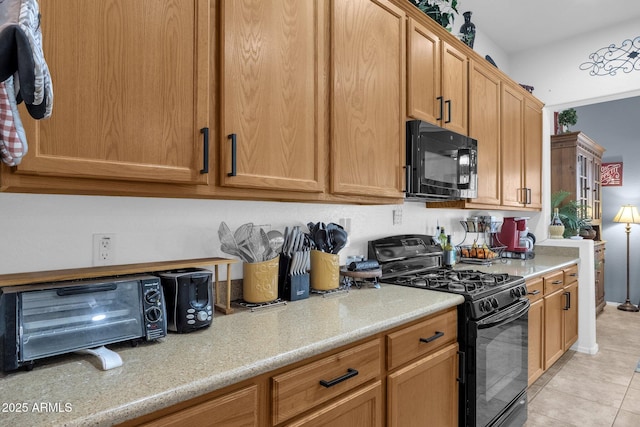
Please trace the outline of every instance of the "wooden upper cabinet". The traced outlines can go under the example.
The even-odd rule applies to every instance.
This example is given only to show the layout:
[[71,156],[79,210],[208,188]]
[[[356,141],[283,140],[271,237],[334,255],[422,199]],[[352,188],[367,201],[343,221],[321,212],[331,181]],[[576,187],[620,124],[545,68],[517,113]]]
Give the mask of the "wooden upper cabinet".
[[408,18],[407,36],[407,113],[411,118],[423,120],[432,123],[438,123],[441,119],[440,103],[438,98],[441,92],[441,67],[440,40],[438,36],[412,18]]
[[405,69],[406,32],[405,15],[403,11],[386,0],[350,0],[331,2],[331,108],[331,191],[338,194],[402,198],[404,185],[403,175],[405,136]]
[[220,181],[222,186],[315,192],[324,190],[324,148],[326,144],[326,72],[326,39],[324,2],[277,0],[267,2],[260,0],[238,1],[226,0],[221,2],[220,59],[221,63],[220,90],[221,132],[219,136],[220,152]]
[[522,185],[523,179],[522,172],[524,115],[523,117],[524,95],[509,85],[503,85],[502,94],[502,106],[501,129],[502,138],[501,151],[502,197],[502,205],[520,207],[524,205],[526,195]]
[[123,180],[207,184],[209,175],[200,171],[204,168],[205,155],[203,128],[208,128],[210,5],[207,0],[51,0],[41,3],[44,54],[51,72],[55,97],[51,119],[35,121],[22,109],[21,115],[29,143],[29,151],[15,173],[68,177],[84,177]]
[[409,117],[426,121],[466,135],[468,130],[468,58],[463,52],[445,41],[440,40],[437,34],[411,17],[408,21],[407,80],[407,112]]
[[470,64],[469,83],[469,136],[478,141],[478,197],[469,202],[481,204],[496,205],[501,205],[501,185],[500,162],[501,154],[500,113],[501,79],[487,66],[472,60]]
[[542,209],[542,111],[543,103],[526,96],[524,107],[524,129],[523,166],[524,186],[528,192],[527,207],[531,208]]
[[442,96],[444,101],[442,126],[456,132],[466,135],[468,131],[467,115],[468,109],[468,57],[458,49],[446,42],[442,42]]

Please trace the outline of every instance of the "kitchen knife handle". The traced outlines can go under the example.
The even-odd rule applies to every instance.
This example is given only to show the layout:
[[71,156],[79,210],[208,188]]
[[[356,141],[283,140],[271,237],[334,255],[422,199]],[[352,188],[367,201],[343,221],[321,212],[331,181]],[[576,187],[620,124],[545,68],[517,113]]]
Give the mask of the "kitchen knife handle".
[[439,110],[439,117],[436,118],[436,120],[442,120],[443,116],[444,107],[443,106],[443,101],[444,101],[442,96],[440,96],[436,98],[439,102],[440,105]]
[[448,118],[445,122],[445,123],[449,123],[452,121],[451,118],[451,106],[452,102],[451,100],[447,100],[446,102],[445,100],[445,104],[447,104]]
[[228,138],[231,139],[231,172],[227,174],[228,176],[233,177],[231,176],[236,176],[236,156],[237,152],[236,151],[237,147],[236,140],[236,134],[229,134]]
[[204,140],[203,141],[203,169],[199,170],[201,174],[205,174],[209,172],[209,128],[205,127],[200,130],[203,135]]
[[426,338],[420,338],[419,340],[420,342],[429,343],[443,336],[444,336],[444,332],[436,331],[436,332],[433,336]]
[[356,369],[348,368],[347,373],[339,377],[329,381],[321,380],[318,382],[324,387],[329,388],[339,383],[356,376],[359,372]]

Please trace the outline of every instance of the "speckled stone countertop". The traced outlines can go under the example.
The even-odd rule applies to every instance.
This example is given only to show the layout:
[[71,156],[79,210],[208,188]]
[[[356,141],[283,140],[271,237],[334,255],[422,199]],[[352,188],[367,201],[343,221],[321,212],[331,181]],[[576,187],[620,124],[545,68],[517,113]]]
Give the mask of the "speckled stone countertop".
[[246,310],[229,315],[216,314],[209,328],[188,334],[171,334],[160,342],[143,344],[133,348],[126,344],[107,346],[121,355],[123,366],[102,372],[91,356],[71,354],[36,363],[32,372],[21,371],[0,375],[0,425],[23,426],[99,426],[116,424],[307,358],[459,304],[464,300],[458,295],[382,284],[380,289],[370,288],[352,289],[349,293],[327,297],[313,295],[308,299],[290,302],[286,305],[253,312]]
[[[107,346],[121,355],[123,366],[106,371],[98,370],[98,362],[90,356],[72,354],[37,362],[34,371],[27,372],[0,373],[0,425],[25,426],[100,426],[117,424],[307,358],[459,304],[464,300],[460,295],[382,284],[380,289],[369,288],[353,289],[348,293],[324,298],[317,295],[282,306],[253,312],[242,310],[227,316],[216,313],[210,328],[189,334],[171,334],[159,342],[142,344],[136,347],[123,344]],[[550,253],[536,255],[535,260],[515,260],[499,261],[490,266],[459,264],[455,267],[533,277],[578,262],[576,257]]]

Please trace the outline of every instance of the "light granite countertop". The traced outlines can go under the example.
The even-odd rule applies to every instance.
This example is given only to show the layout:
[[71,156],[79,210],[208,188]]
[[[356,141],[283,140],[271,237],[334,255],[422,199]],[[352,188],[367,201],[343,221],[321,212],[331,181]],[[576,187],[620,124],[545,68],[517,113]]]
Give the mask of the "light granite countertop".
[[[382,284],[380,288],[354,288],[350,292],[326,297],[314,295],[307,299],[288,303],[282,306],[256,311],[242,310],[230,315],[216,314],[210,328],[187,334],[170,334],[158,342],[141,344],[137,347],[122,344],[108,346],[122,357],[123,366],[102,372],[91,356],[72,354],[37,362],[34,370],[0,374],[0,425],[29,426],[99,426],[116,424],[293,363],[462,303],[461,295]],[[516,260],[500,261],[490,266],[460,264],[455,268],[469,268],[531,277],[578,262],[573,256],[540,255],[533,260]]]
[[102,372],[91,356],[72,354],[38,362],[31,372],[20,371],[0,375],[0,425],[25,426],[99,426],[116,424],[307,358],[462,303],[464,298],[458,295],[382,284],[380,288],[355,288],[347,293],[324,297],[317,295],[281,306],[255,311],[243,310],[230,315],[216,314],[209,328],[186,334],[171,334],[157,343],[144,343],[135,348],[125,344],[107,346],[121,355],[123,366]]

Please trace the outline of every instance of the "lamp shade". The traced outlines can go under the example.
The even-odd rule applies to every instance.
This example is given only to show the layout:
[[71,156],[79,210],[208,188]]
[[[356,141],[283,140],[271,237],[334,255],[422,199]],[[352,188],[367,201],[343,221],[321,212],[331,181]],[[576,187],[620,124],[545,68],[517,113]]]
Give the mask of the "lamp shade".
[[635,206],[631,205],[623,205],[620,209],[614,218],[612,222],[623,223],[627,223],[627,224],[631,223],[640,224],[640,214]]

